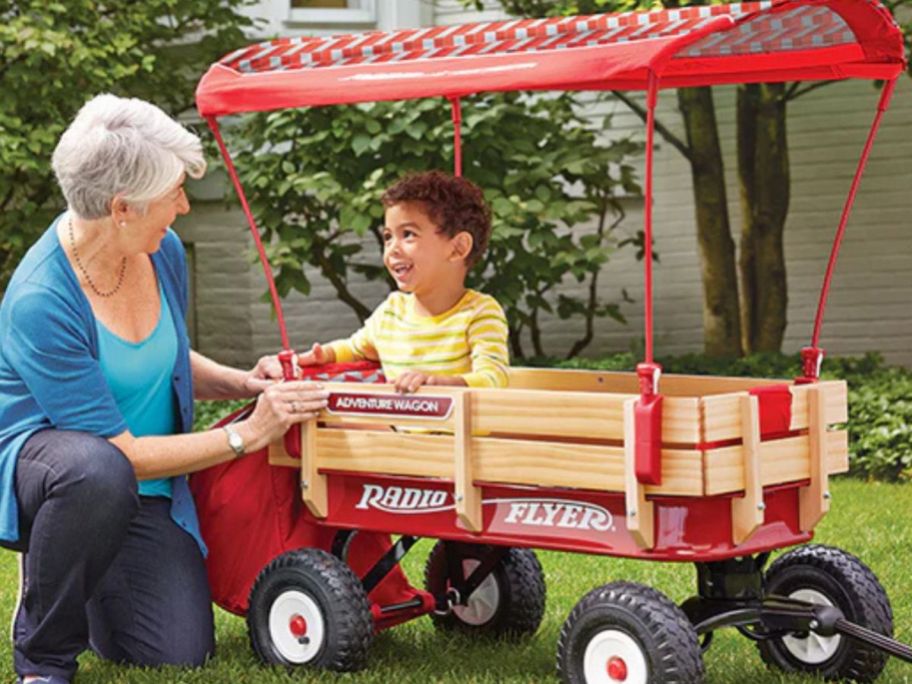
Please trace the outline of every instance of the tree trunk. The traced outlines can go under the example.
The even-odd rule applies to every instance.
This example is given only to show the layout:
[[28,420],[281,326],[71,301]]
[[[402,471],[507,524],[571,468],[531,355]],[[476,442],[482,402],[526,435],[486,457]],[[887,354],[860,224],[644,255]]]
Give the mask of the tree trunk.
[[708,87],[678,89],[678,100],[685,124],[691,165],[696,213],[697,235],[700,252],[703,300],[704,349],[708,356],[741,356],[741,336],[737,278],[734,249],[729,220],[722,158],[712,92]]
[[783,241],[784,227],[789,205],[790,175],[786,131],[785,84],[749,84],[738,87],[737,96],[738,167],[742,213],[742,226],[739,263],[741,275],[741,326],[744,352],[780,351],[786,327],[787,288]]

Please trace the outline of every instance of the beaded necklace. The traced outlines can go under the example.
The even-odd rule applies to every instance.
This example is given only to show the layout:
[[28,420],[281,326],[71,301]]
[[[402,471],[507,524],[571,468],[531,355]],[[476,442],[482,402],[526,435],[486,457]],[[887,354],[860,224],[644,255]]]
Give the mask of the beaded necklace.
[[98,289],[81,260],[77,250],[74,237],[72,215],[68,219],[68,229],[71,248],[77,266],[84,276],[91,290],[98,296],[104,298],[112,297],[121,287],[124,281],[127,258],[123,257],[119,273],[118,280],[114,288],[108,292],[104,292]]

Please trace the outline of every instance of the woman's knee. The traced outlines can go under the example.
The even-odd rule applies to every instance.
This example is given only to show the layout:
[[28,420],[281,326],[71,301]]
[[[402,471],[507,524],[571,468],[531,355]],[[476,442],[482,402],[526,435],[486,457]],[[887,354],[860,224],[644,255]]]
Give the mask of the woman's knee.
[[132,517],[138,506],[137,483],[132,465],[120,450],[106,439],[85,433],[70,431],[53,431],[58,433],[54,448],[62,453],[54,461],[52,470],[56,476],[49,495],[53,496],[65,494],[84,501],[104,510],[104,516],[112,515]]

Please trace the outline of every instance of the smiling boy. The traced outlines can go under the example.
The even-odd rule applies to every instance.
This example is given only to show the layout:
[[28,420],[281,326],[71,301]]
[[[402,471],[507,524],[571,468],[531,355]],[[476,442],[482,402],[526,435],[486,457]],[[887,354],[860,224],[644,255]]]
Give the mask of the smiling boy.
[[370,316],[362,328],[349,338],[323,345],[317,344],[299,359],[299,365],[352,361],[366,359],[379,361],[387,378],[401,392],[413,392],[423,385],[448,385],[478,387],[502,387],[507,384],[509,359],[507,345],[508,329],[503,310],[493,297],[464,287],[466,275],[485,252],[491,229],[490,213],[480,189],[470,181],[434,170],[409,176],[390,187],[381,198],[385,207],[383,263],[399,287]]

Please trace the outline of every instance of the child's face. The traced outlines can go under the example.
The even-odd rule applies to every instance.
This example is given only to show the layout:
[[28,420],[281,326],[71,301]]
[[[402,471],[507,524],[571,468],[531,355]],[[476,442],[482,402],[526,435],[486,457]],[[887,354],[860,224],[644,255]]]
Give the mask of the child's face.
[[403,202],[386,209],[383,233],[384,245],[384,263],[400,290],[420,295],[434,288],[439,288],[462,281],[465,276],[465,261],[460,250],[466,234],[461,234],[451,238],[437,228],[419,203]]

